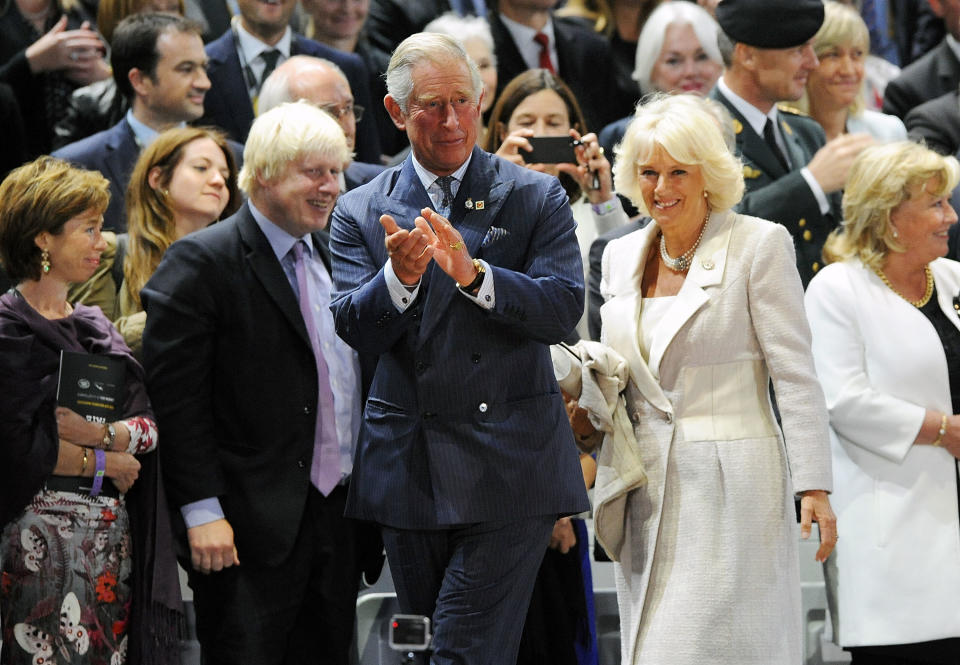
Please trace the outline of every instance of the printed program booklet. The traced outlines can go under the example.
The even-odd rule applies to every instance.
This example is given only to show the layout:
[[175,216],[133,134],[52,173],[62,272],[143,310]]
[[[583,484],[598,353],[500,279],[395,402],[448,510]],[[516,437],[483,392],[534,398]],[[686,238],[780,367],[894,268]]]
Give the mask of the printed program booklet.
[[104,423],[118,421],[123,405],[125,366],[122,360],[108,356],[68,351],[63,350],[61,354],[60,371],[57,396],[58,405],[72,409],[92,422]]

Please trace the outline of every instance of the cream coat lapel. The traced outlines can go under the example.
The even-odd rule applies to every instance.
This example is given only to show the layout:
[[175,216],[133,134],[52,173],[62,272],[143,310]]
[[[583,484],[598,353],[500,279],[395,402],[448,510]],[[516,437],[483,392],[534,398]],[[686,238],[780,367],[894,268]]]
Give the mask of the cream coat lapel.
[[640,289],[643,268],[652,239],[657,238],[658,226],[652,220],[646,227],[620,241],[631,244],[626,251],[626,262],[637,267],[632,272],[618,271],[622,275],[616,283],[610,285],[612,292],[619,295],[608,300],[601,308],[602,326],[604,341],[610,346],[619,350],[627,361],[634,383],[647,400],[656,408],[666,413],[672,413],[673,408],[645,361],[639,348],[638,335],[642,300]]
[[722,280],[730,237],[735,215],[729,211],[712,213],[700,245],[695,252],[691,267],[673,305],[668,308],[663,319],[657,325],[649,355],[649,367],[654,377],[659,376],[659,367],[667,348],[684,324],[705,304],[710,300],[705,288],[719,284]]

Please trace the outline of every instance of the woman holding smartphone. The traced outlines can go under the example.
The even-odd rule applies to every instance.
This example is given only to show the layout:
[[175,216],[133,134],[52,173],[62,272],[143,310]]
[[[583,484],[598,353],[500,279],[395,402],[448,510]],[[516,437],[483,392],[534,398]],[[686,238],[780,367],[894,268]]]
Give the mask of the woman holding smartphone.
[[[567,192],[577,224],[577,237],[587,278],[589,248],[595,237],[630,221],[613,189],[611,167],[594,133],[588,133],[578,102],[569,88],[562,80],[546,69],[533,69],[518,75],[503,90],[492,111],[484,149],[516,164],[558,177]],[[575,144],[568,156],[569,162],[539,163],[532,161],[531,153],[540,137],[567,137]],[[577,331],[581,338],[589,338],[585,314],[578,324]]]

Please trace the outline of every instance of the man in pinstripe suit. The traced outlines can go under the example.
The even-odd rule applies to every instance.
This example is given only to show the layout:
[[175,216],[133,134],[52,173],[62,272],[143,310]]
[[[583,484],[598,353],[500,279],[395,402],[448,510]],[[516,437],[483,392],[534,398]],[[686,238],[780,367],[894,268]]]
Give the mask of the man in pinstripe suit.
[[553,374],[548,345],[562,340],[574,327],[583,309],[582,269],[568,200],[557,179],[517,167],[475,148],[482,86],[476,68],[457,41],[442,35],[421,33],[408,38],[395,51],[388,70],[385,104],[396,126],[408,134],[413,152],[404,163],[341,198],[330,226],[336,296],[332,305],[338,334],[365,357],[370,390],[363,416],[346,514],[380,524],[402,611],[434,618],[433,663],[500,664],[514,662],[534,580],[556,518],[588,508],[574,442]]

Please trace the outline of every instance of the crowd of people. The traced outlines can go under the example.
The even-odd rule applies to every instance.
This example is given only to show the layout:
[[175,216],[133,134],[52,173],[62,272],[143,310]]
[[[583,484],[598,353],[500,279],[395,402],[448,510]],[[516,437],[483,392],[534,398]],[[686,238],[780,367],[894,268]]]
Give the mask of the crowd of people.
[[[350,663],[355,660],[355,606],[360,585],[377,580],[386,559],[402,612],[432,619],[428,663],[599,665],[591,558],[614,561],[623,663],[799,665],[804,655],[798,542],[813,537],[826,584],[833,640],[859,665],[957,665],[960,647],[960,269],[954,201],[960,201],[960,3],[950,0],[644,0],[8,0],[0,6],[0,113],[7,125],[0,174],[0,665],[179,663],[184,618],[177,564],[187,573],[204,664]],[[75,356],[113,381],[77,376]]]

